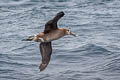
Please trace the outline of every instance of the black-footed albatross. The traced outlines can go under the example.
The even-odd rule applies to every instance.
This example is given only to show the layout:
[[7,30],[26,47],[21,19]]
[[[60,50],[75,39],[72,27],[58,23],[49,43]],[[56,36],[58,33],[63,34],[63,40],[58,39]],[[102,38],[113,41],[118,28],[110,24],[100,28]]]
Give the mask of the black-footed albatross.
[[63,28],[59,28],[57,27],[57,23],[60,18],[64,16],[64,12],[60,12],[58,13],[57,13],[55,17],[51,20],[50,20],[45,24],[45,28],[43,32],[41,32],[38,34],[34,36],[31,36],[27,39],[23,39],[23,41],[32,41],[41,42],[39,47],[40,49],[41,54],[42,58],[42,59],[41,63],[39,67],[40,71],[42,71],[46,68],[49,63],[51,57],[52,51],[51,41],[56,40],[66,35],[71,35],[75,36],[75,34],[74,34],[67,29]]

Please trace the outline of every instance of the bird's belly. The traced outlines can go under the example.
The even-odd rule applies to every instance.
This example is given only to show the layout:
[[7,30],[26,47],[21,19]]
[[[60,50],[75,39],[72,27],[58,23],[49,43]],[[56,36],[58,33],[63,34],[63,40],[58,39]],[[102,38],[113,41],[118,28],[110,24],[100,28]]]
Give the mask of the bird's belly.
[[47,38],[46,39],[47,43],[48,42],[59,39],[60,38],[62,37],[49,37]]
[[34,41],[39,42],[48,42],[59,39],[61,37],[48,37],[50,36],[46,37],[40,38],[42,37],[36,38],[38,39]]
[[59,39],[59,38],[63,37],[61,34],[61,36],[57,34],[53,35],[55,36],[50,36],[46,37],[46,41],[48,42]]

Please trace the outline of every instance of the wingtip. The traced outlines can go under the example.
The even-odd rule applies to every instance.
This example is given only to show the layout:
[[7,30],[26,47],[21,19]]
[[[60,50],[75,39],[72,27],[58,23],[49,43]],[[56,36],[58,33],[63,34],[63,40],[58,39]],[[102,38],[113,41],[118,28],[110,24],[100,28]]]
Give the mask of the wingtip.
[[62,17],[66,14],[62,11],[60,12],[58,12],[57,15],[60,15],[58,16]]
[[47,64],[45,64],[41,63],[39,67],[41,73],[44,69],[45,71],[45,69],[47,66]]

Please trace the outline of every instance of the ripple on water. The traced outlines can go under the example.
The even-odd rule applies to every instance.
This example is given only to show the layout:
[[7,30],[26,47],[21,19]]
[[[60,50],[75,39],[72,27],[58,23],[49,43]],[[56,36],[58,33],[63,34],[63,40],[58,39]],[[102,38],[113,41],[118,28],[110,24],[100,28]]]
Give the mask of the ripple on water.
[[[0,57],[0,79],[3,80],[60,80],[115,80],[120,80],[120,53],[119,55],[120,50],[119,37],[120,29],[119,25],[120,25],[119,15],[120,17],[120,9],[119,0],[0,0]],[[41,58],[39,48],[39,43],[30,42],[26,42],[20,41],[28,36],[30,36],[38,33],[41,31],[43,31],[45,22],[49,20],[59,11],[64,11],[66,15],[62,18],[58,24],[60,28],[61,27],[68,26],[72,32],[74,32],[79,36],[75,37],[67,36],[59,40],[53,42],[53,50],[52,57],[50,63],[47,68],[43,72],[39,72],[38,68],[40,63]]]

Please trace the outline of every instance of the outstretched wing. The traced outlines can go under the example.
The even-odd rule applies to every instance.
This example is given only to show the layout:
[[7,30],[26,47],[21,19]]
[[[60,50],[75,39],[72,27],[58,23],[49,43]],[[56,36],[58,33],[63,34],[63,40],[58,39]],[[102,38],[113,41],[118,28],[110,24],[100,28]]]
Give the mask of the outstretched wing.
[[45,43],[40,43],[40,50],[42,58],[42,59],[41,63],[39,67],[40,71],[42,71],[46,68],[49,63],[51,57],[52,51],[52,49],[51,42],[43,42]]
[[62,17],[64,16],[64,12],[61,12],[57,13],[55,17],[51,20],[48,21],[45,25],[44,33],[48,33],[52,30],[54,30],[58,28],[57,25],[58,20]]

